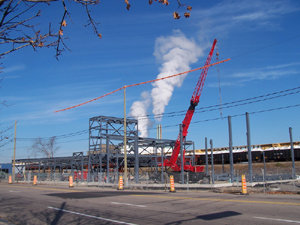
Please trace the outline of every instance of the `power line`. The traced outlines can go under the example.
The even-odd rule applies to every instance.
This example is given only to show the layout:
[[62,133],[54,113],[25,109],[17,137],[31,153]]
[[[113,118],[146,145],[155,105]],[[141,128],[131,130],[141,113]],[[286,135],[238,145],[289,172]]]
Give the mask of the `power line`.
[[[250,98],[234,101],[226,103],[223,103],[223,109],[226,108],[230,108],[239,106],[243,105],[252,104],[258,102],[265,101],[298,93],[300,92],[300,87],[296,87],[294,88],[288,89],[263,95],[258,96]],[[69,137],[79,136],[85,134],[89,132],[89,130],[82,130],[80,131],[54,136],[58,139],[71,138]],[[202,107],[196,110],[195,113],[200,113],[218,110],[219,105],[212,105],[210,106]],[[166,113],[160,114],[158,115],[163,115],[166,117],[172,117],[185,115],[186,110],[181,110],[183,111],[177,111]],[[17,138],[18,141],[33,141],[38,139],[40,138]],[[42,137],[39,139],[45,140],[51,138],[49,137]],[[142,117],[137,117],[140,119],[148,119],[144,116],[140,116]],[[149,117],[155,115],[146,115]],[[215,119],[210,119],[208,121],[213,120],[217,120]],[[258,98],[262,98],[265,97],[264,99],[260,99]],[[286,92],[291,92],[289,93],[285,93]],[[254,101],[250,101],[251,100],[256,100]],[[272,96],[274,95],[278,95],[276,96]],[[7,142],[10,143],[11,141]],[[280,95],[277,94],[282,94]],[[234,105],[231,104],[236,104]],[[190,122],[193,123],[195,122]],[[60,142],[63,143],[65,142]]]
[[[291,108],[295,107],[299,107],[300,105],[300,104],[295,104],[297,105],[292,105],[288,106],[275,108],[263,110],[257,111],[249,112],[249,114],[255,114],[267,112],[279,110]],[[223,119],[219,117],[215,118],[214,118],[203,120],[191,122],[191,124],[196,123],[208,122],[211,121],[219,120]],[[164,126],[161,128],[175,127],[180,125],[178,124],[175,124],[171,125]],[[239,114],[233,115],[230,117],[236,117],[243,116],[246,114],[242,113],[244,114]],[[144,129],[147,130],[154,130],[157,128],[150,128],[148,129]],[[225,118],[229,118],[227,117],[229,116],[225,117]],[[224,116],[223,118],[224,119]]]
[[[268,112],[285,109],[291,108],[298,107],[300,106],[300,104],[295,104],[297,105],[292,105],[288,106],[280,107],[269,109],[262,110],[258,111],[249,112],[249,114],[256,114],[261,113]],[[206,122],[219,120],[224,118],[228,118],[228,116],[226,117],[220,118],[220,117],[203,120],[191,122],[191,124],[201,123]],[[86,139],[82,139],[71,141],[60,142],[57,144],[73,142],[84,140],[88,140],[88,138],[84,138]],[[163,128],[176,127],[180,124],[172,124],[174,125],[169,125],[163,126]],[[243,112],[242,114],[238,114],[230,116],[233,118],[234,117],[244,116],[245,115]],[[11,147],[10,149],[0,150],[0,152],[5,151],[13,150],[12,149]],[[148,129],[144,129],[147,130],[153,130],[157,128],[150,128]],[[26,146],[24,147],[18,147],[21,148],[30,148],[30,146]],[[77,133],[79,132],[74,132]],[[60,135],[63,136],[65,135]],[[29,139],[31,138],[26,138]]]
[[75,108],[86,104],[102,98],[117,92],[121,90],[125,89],[129,87],[132,87],[141,85],[155,82],[167,79],[174,77],[179,76],[192,72],[202,69],[203,69],[219,64],[225,62],[230,61],[230,59],[231,58],[227,59],[201,67],[194,69],[182,72],[168,76],[159,78],[152,80],[147,81],[124,86],[106,94],[96,98],[90,100],[64,109],[54,111],[54,113],[60,112]]
[[[56,139],[61,139],[68,138],[81,135],[85,134],[89,132],[89,130],[83,130],[79,131],[71,133],[56,136],[55,135]],[[41,137],[39,138],[17,138],[17,140],[21,141],[36,140],[41,139],[43,140],[51,138],[49,137]]]
[[[56,144],[60,144],[74,142],[85,140],[87,140],[90,138],[83,138],[85,139],[80,139],[69,141],[59,142]],[[16,149],[26,149],[27,148],[28,149],[32,147],[30,146],[22,146],[24,147],[19,147]],[[8,151],[12,151],[13,149],[14,148],[10,148],[8,149],[4,149],[0,150],[0,152]]]
[[293,37],[292,37],[288,39],[283,40],[269,45],[267,46],[262,47],[251,51],[247,52],[231,57],[231,59],[233,59],[239,57],[255,52],[271,47],[285,42],[289,41],[293,39],[299,38],[300,36],[300,35],[298,35]]
[[[273,99],[299,93],[300,91],[300,87],[296,87],[294,88],[288,89],[276,92],[258,96],[250,98],[225,103],[221,104],[228,107],[222,107],[225,108],[230,108],[239,106],[244,105],[251,104],[259,102]],[[185,115],[186,111],[187,110],[183,110],[181,111],[176,111],[154,115],[150,115],[150,114],[143,116],[138,117],[136,118],[140,120],[143,119],[148,119],[148,117],[162,118],[163,116],[168,117],[180,116]],[[212,106],[202,107],[195,110],[195,113],[200,113],[218,110],[220,106],[218,105],[210,105]],[[269,97],[269,96],[273,96],[271,95],[276,95],[278,96]],[[259,99],[255,101],[251,101],[249,100],[254,100]],[[286,92],[290,92],[285,94],[281,93],[285,93]],[[258,98],[262,98],[265,97],[264,99],[260,99]],[[294,91],[293,93],[289,91]],[[246,102],[246,101],[250,101],[251,102]],[[236,104],[235,103],[239,103],[241,104]],[[295,91],[293,90],[297,90],[299,91]],[[277,95],[281,94],[283,95]],[[128,117],[131,118],[133,117]]]
[[13,142],[14,139],[12,139],[10,140],[5,142],[0,145],[0,148],[7,145],[12,142]]
[[[250,98],[235,101],[224,103],[223,104],[223,108],[230,108],[254,103],[268,100],[286,96],[299,93],[300,91],[300,87],[296,87],[294,88],[288,89],[263,95],[258,96]],[[83,130],[75,132],[54,136],[58,139],[70,138],[72,137],[79,136],[85,134],[89,132],[89,130]],[[219,105],[212,105],[210,106],[202,107],[196,110],[195,113],[200,113],[218,110]],[[171,117],[185,115],[181,113],[186,113],[186,109],[181,111],[177,111],[156,115],[162,117],[163,115],[166,117]],[[17,138],[18,141],[32,141],[37,140],[40,138]],[[13,141],[13,139],[12,139],[1,145],[1,147],[5,146]],[[146,119],[146,117],[155,116],[153,115],[148,115],[144,116],[138,117],[140,119]],[[49,137],[42,137],[39,139],[45,140],[51,138]],[[213,119],[203,121],[206,122],[212,120],[216,120],[217,118]],[[290,92],[291,93],[286,93],[286,92]],[[259,98],[263,98],[264,99],[259,99]],[[250,100],[254,100],[255,101],[250,101]],[[66,143],[64,142],[59,142],[62,143]],[[191,123],[195,123],[197,122],[193,122]],[[277,95],[275,96],[272,95]],[[174,126],[176,125],[171,125]]]

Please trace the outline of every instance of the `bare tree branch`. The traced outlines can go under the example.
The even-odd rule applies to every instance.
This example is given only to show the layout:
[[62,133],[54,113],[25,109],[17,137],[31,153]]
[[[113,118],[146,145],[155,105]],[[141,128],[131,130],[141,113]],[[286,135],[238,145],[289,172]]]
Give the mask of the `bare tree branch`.
[[89,20],[88,19],[88,23],[89,24],[85,25],[85,27],[91,25],[92,25],[95,35],[96,33],[101,39],[102,37],[101,33],[100,35],[97,29],[97,25],[100,23],[95,22],[92,18],[90,14],[91,11],[88,9],[88,5],[86,5],[86,12],[88,16]]
[[[31,45],[36,52],[36,48],[53,47],[55,48],[55,56],[57,60],[65,49],[70,50],[63,41],[68,37],[63,38],[63,27],[67,25],[66,21],[67,17],[72,22],[65,0],[0,0],[0,11],[2,14],[2,18],[0,15],[0,45],[5,46],[11,46],[0,53],[0,57]],[[36,25],[31,22],[42,14],[40,11],[26,19],[19,19],[26,17],[27,14],[31,13],[32,9],[41,3],[54,4],[59,1],[63,2],[61,3],[64,10],[60,21],[59,27],[54,28],[54,30],[50,29],[51,25],[49,25],[49,30],[45,33],[39,30],[37,34],[35,30]],[[84,6],[88,19],[87,26],[91,25],[95,34],[100,38],[102,38],[102,34],[98,32],[97,26],[100,24],[94,20],[91,15],[91,12],[88,6],[101,4],[99,0],[69,0],[69,2],[74,2]],[[179,19],[180,17],[178,10],[181,8],[185,8],[191,12],[191,7],[181,3],[179,0],[173,0],[177,1],[178,7],[177,11],[173,13],[174,19]],[[168,6],[170,2],[167,0],[154,0],[156,2]],[[131,9],[130,8],[129,0],[125,0],[127,10]],[[188,11],[183,14],[187,18],[191,15]],[[148,0],[151,6],[153,0]],[[21,7],[21,3],[25,5],[25,7]]]
[[[12,126],[9,126],[5,128],[0,128],[3,130],[0,130],[0,148],[12,142],[13,140],[12,138],[11,140],[12,134],[9,134],[8,131],[12,129],[14,126],[15,125],[10,125]],[[0,104],[0,105],[5,107],[9,107],[11,105],[8,105],[6,100],[3,100]],[[0,78],[0,83],[2,82],[3,78]],[[2,110],[2,107],[0,107],[0,110]],[[2,127],[2,124],[0,124],[0,127]]]
[[[54,47],[56,60],[60,56],[65,49],[71,51],[64,42],[68,37],[63,37],[63,27],[67,26],[66,20],[67,18],[73,23],[67,8],[65,0],[0,0],[0,44],[1,48],[0,53],[0,59],[4,56],[11,53],[29,46],[35,51],[39,48],[45,48]],[[64,10],[59,27],[52,29],[50,22],[48,31],[45,32],[35,28],[40,24],[34,24],[34,20],[41,16],[41,11],[39,10],[33,14],[31,11],[41,3],[54,4],[59,1],[63,2],[61,3]],[[32,146],[33,153],[41,153],[48,157],[52,157],[57,149],[55,136],[46,141],[40,138],[35,141]],[[89,6],[101,4],[99,0],[69,0],[70,3],[73,2],[77,3],[85,7],[85,12],[88,17],[88,23],[84,26],[86,27],[91,25],[95,34],[100,38],[102,38],[102,34],[98,31],[97,26],[100,24],[92,18]],[[6,134],[13,126],[0,130],[0,147],[4,146],[12,141],[11,136]],[[182,7],[190,11],[192,7],[181,4],[179,0],[173,0],[178,2],[178,9]],[[158,0],[157,2],[167,6],[170,2],[167,0]],[[8,107],[9,106],[4,99],[0,104],[0,106]],[[179,19],[180,17],[178,12],[174,12],[174,19]],[[130,8],[129,0],[125,0],[127,10],[131,9]],[[185,13],[185,17],[189,17],[189,13]],[[149,4],[152,4],[153,0],[149,0]],[[0,66],[0,70],[4,69]]]
[[33,154],[35,156],[40,155],[44,156],[48,158],[53,158],[55,154],[60,147],[58,146],[57,145],[55,136],[53,136],[46,140],[42,139],[43,138],[38,138],[34,140],[31,146],[31,154]]
[[41,2],[45,3],[49,2],[60,1],[58,0],[23,0],[27,2],[32,2],[41,3]]

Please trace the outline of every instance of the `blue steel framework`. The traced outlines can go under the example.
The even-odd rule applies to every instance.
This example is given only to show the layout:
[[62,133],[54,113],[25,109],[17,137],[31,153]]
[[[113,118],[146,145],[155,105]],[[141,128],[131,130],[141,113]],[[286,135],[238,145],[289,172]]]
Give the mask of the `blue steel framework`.
[[[124,145],[123,141],[125,133],[124,132],[124,118],[120,118],[103,116],[98,116],[89,119],[89,150],[88,173],[89,182],[92,174],[95,178],[96,173],[101,172],[103,166],[103,162],[104,154],[106,157],[106,182],[109,183],[109,171],[111,167],[118,168],[122,165],[119,165],[119,154],[123,159],[124,155],[121,152]],[[134,159],[135,183],[139,183],[139,178],[138,174],[139,168],[138,145],[138,121],[134,119],[126,119],[126,137],[127,141],[126,146],[130,145],[134,146],[130,148],[126,148],[127,157],[130,164],[133,157]],[[124,161],[121,162],[124,166]],[[98,164],[97,168],[94,167]]]
[[[124,148],[124,119],[104,116],[89,118],[89,144],[88,155],[84,157],[83,152],[74,152],[72,156],[68,157],[40,158],[16,159],[16,168],[20,178],[24,177],[24,170],[27,171],[33,170],[38,171],[38,180],[41,172],[61,173],[65,170],[70,171],[73,176],[75,171],[80,172],[81,176],[76,178],[82,182],[84,180],[83,173],[84,169],[88,169],[87,181],[90,182],[98,179],[99,172],[105,171],[107,183],[111,182],[109,177],[109,170],[117,171],[117,177],[119,177],[119,169],[124,166],[124,152],[122,152]],[[139,184],[140,175],[148,172],[157,174],[161,178],[161,182],[165,183],[164,172],[169,172],[171,168],[158,168],[158,164],[171,155],[175,145],[176,140],[145,138],[138,137],[138,124],[137,120],[131,119],[127,119],[127,158],[128,168],[134,168],[134,181]],[[190,141],[185,141],[183,145],[185,149],[194,152],[193,156],[185,156],[192,159],[192,164],[195,165],[195,155],[194,142]]]

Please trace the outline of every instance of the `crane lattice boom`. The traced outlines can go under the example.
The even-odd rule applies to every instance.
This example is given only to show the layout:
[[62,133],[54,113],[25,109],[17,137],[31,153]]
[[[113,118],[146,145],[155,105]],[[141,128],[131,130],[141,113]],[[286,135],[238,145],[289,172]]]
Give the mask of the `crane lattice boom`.
[[[205,67],[201,72],[199,79],[197,83],[191,99],[189,108],[188,109],[185,117],[182,123],[183,135],[183,141],[185,141],[188,131],[189,126],[193,116],[195,109],[199,102],[202,91],[209,67]],[[177,161],[180,149],[180,133],[176,141],[174,149],[172,155],[170,159],[166,159],[163,164],[165,165],[163,166],[170,166],[175,171],[180,171],[180,165],[177,164]],[[216,38],[214,41],[211,49],[205,63],[205,66],[210,64],[215,46],[217,42]],[[195,171],[195,167],[191,165],[184,165],[184,170]]]

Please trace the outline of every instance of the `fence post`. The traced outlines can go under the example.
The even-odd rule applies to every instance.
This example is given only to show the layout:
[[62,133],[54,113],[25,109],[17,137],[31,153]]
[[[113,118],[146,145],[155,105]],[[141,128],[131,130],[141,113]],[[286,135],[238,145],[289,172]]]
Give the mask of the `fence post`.
[[228,116],[228,121],[229,137],[229,149],[230,153],[229,151],[230,157],[230,168],[231,178],[231,182],[234,183],[234,169],[233,162],[234,164],[233,157],[233,151],[232,146],[233,148],[232,135],[232,131],[231,116]]
[[263,157],[264,169],[264,173],[266,176],[266,170],[265,157],[265,152],[263,150]]
[[214,140],[210,139],[211,151],[211,165],[212,169],[211,167],[212,175],[212,179],[211,177],[212,181],[212,184],[214,184],[214,164],[213,149],[213,141]]
[[208,169],[208,157],[207,142],[207,137],[205,137],[205,154],[206,168],[206,176],[210,175],[209,174]]
[[148,172],[146,172],[146,190],[148,190],[148,186],[149,180]]
[[250,182],[251,184],[253,180],[252,175],[252,158],[251,147],[250,130],[249,114],[250,113],[246,112],[246,118],[247,134],[246,132],[247,138],[247,142],[248,154],[248,158],[249,172]]
[[262,171],[263,177],[263,181],[264,193],[265,195],[265,173],[263,169],[261,169]]
[[224,167],[224,154],[222,152],[222,174],[226,173],[225,172]]
[[187,193],[189,189],[189,172],[187,172]]
[[32,182],[31,181],[31,173],[29,171],[27,174],[28,183]]
[[161,149],[161,180],[163,185],[164,181],[164,174],[163,176],[164,170],[164,150],[162,146]]
[[293,141],[292,134],[292,127],[289,127],[290,141],[291,146],[291,150],[292,166],[292,174],[294,180],[296,176],[295,171],[295,166],[294,151]]

